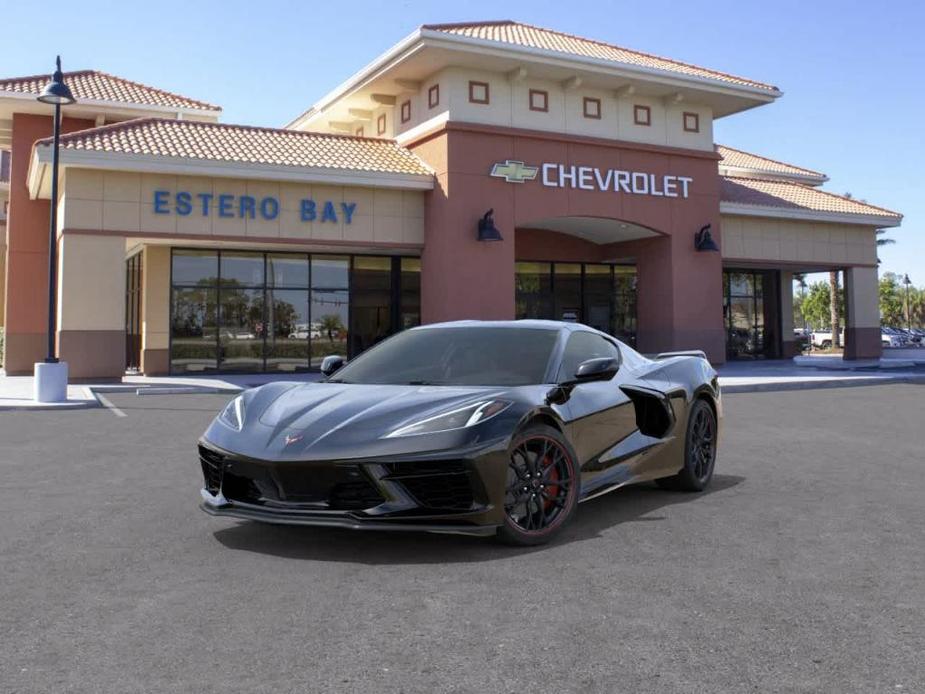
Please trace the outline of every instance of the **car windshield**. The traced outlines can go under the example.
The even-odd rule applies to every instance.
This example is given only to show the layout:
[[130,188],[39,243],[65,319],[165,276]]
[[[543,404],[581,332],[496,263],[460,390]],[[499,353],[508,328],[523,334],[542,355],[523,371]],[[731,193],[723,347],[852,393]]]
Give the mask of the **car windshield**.
[[456,328],[430,328],[405,331],[368,350],[334,374],[330,381],[358,384],[425,385],[487,385],[514,386],[544,383],[547,368],[559,332],[553,329],[507,328],[499,327],[460,327]]

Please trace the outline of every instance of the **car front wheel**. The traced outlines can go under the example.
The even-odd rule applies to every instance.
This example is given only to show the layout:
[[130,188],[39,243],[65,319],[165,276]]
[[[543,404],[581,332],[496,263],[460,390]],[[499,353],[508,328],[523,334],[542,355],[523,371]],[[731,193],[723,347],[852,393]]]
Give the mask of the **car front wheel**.
[[565,438],[554,428],[543,425],[531,425],[515,436],[510,447],[507,479],[505,493],[504,523],[498,530],[499,539],[509,544],[525,546],[544,544],[559,532],[576,510],[580,482],[575,454]]

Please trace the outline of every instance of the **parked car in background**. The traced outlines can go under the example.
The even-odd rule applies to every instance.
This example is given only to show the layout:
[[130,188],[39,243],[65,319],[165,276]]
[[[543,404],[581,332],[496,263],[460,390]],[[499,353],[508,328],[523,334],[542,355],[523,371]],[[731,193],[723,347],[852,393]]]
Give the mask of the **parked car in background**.
[[881,328],[881,343],[883,348],[899,348],[904,346],[905,342],[902,336],[897,334],[886,328]]
[[[830,349],[833,345],[831,330],[820,330],[816,331],[813,331],[811,339],[813,347],[821,349]],[[840,344],[844,346],[844,329],[840,333]]]
[[812,341],[812,331],[808,328],[794,328],[795,340],[799,346],[801,351],[804,350],[809,349]]

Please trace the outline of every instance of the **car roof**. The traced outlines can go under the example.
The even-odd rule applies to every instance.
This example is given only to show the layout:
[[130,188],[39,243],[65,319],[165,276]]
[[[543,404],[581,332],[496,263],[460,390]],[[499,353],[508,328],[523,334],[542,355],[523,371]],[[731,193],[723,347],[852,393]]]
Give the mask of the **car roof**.
[[522,319],[518,320],[462,320],[428,324],[414,327],[413,330],[425,330],[439,328],[499,328],[522,329],[540,329],[561,331],[562,330],[572,331],[581,330],[593,332],[599,332],[590,327],[579,323],[549,320],[529,319]]

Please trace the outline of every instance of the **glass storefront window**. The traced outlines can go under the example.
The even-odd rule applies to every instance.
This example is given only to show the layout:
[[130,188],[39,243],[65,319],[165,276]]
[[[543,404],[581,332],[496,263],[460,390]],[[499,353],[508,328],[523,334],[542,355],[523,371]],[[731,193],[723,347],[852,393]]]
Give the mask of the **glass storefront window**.
[[172,272],[172,281],[174,285],[185,285],[202,286],[218,284],[218,255],[215,251],[177,250],[173,253]]
[[351,277],[351,299],[350,354],[357,354],[380,341],[392,333],[392,257],[355,257],[353,265],[353,271]]
[[171,370],[175,372],[198,372],[215,370],[217,365],[217,291],[213,288],[190,288],[174,287],[171,311]]
[[265,325],[264,304],[264,289],[247,289],[223,287],[220,292],[219,359],[219,369],[233,371],[258,371],[263,369],[263,348]]
[[515,288],[516,317],[520,319],[547,319],[551,317],[552,311],[552,265],[548,263],[516,263]]
[[573,263],[556,263],[554,267],[553,302],[553,319],[571,322],[579,322],[583,321],[582,310],[582,265]]
[[[286,372],[303,371],[309,369],[309,340],[320,337],[320,333],[312,328],[309,316],[309,291],[305,289],[278,289],[267,287],[268,317],[266,344],[266,370]],[[307,259],[302,259],[305,264],[307,278]]]
[[272,254],[267,256],[267,282],[268,286],[284,288],[309,288],[309,261],[307,256],[298,254]]
[[[298,371],[318,368],[324,356],[331,354],[354,356],[389,334],[420,323],[420,259],[388,257],[175,249],[172,254],[170,360],[172,373],[212,371],[246,372],[259,371]],[[360,342],[350,344],[351,321],[359,330]]]
[[319,289],[349,289],[349,258],[336,256],[320,256],[316,255],[311,257],[311,287]]
[[421,261],[417,258],[400,258],[400,295],[399,318],[397,329],[401,330],[420,325],[421,321]]
[[260,286],[264,284],[264,255],[260,253],[230,252],[222,252],[220,259],[220,279],[223,286],[229,285],[247,287]]
[[311,292],[310,306],[311,326],[320,335],[311,341],[311,366],[318,369],[324,357],[330,355],[348,356],[349,292],[345,290],[313,290]]

